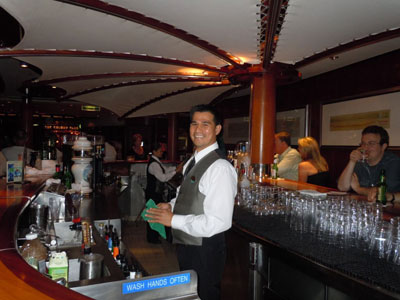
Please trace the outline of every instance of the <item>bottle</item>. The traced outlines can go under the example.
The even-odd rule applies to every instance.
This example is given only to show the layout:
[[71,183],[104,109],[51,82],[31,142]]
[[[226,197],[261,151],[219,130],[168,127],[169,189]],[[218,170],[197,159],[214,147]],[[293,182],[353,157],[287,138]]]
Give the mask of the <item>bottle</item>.
[[42,245],[38,237],[37,233],[31,233],[33,232],[26,234],[25,239],[26,237],[26,240],[22,246],[21,249],[21,255],[27,263],[33,267],[34,268],[38,270],[39,262],[39,261],[46,260],[47,256],[47,252],[46,248]]
[[381,169],[380,174],[379,181],[377,186],[378,188],[376,200],[377,202],[381,202],[383,204],[381,205],[386,205],[387,200],[386,198],[386,194],[387,188],[385,170],[383,169]]
[[276,156],[274,156],[273,165],[272,163],[271,172],[271,178],[273,179],[277,179],[278,177],[278,157]]
[[64,169],[63,173],[62,180],[63,183],[66,188],[67,189],[71,189],[73,181],[73,176],[70,170],[70,166],[68,165],[64,165]]
[[58,163],[56,166],[56,170],[53,176],[54,179],[62,179],[63,175],[61,171],[60,166]]

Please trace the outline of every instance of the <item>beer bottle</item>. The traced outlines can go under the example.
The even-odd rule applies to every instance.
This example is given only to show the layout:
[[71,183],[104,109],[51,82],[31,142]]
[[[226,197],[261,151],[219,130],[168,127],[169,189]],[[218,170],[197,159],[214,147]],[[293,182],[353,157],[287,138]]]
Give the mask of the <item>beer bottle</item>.
[[277,179],[278,177],[278,157],[276,156],[274,156],[274,158],[271,170],[271,175],[272,179]]
[[62,177],[62,181],[66,189],[71,189],[73,180],[73,176],[70,170],[70,166],[66,164],[65,166],[64,164],[64,171]]
[[377,202],[381,202],[384,205],[386,205],[387,200],[386,198],[386,194],[387,188],[385,170],[381,168],[379,180],[377,187],[378,187],[377,196]]

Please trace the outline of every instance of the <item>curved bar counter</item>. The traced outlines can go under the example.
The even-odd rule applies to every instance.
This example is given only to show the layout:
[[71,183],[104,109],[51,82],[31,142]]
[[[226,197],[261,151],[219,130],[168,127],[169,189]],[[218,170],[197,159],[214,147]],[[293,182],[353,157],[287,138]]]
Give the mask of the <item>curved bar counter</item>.
[[28,205],[30,200],[40,191],[48,177],[28,177],[29,182],[24,184],[11,184],[7,185],[4,178],[0,180],[0,299],[15,299],[13,300],[39,299],[43,300],[50,299],[71,299],[84,300],[89,298],[73,291],[58,284],[40,273],[27,264],[17,251],[16,246],[15,236],[17,225],[18,217],[24,208]]
[[[227,237],[229,248],[227,266],[225,273],[230,278],[229,283],[223,283],[223,289],[229,288],[234,294],[233,299],[290,298],[291,294],[284,294],[290,290],[294,293],[298,293],[294,299],[331,299],[400,299],[400,266],[387,263],[355,249],[346,251],[316,240],[312,235],[292,231],[283,216],[257,216],[240,207],[236,207],[232,228],[228,233]],[[16,232],[18,217],[29,202],[42,188],[46,177],[29,178],[31,182],[23,185],[19,184],[6,185],[4,178],[0,180],[0,299],[92,299],[59,285],[29,266],[16,250]],[[311,189],[326,192],[331,189],[285,180],[280,180],[273,183],[292,190]],[[260,245],[262,254],[254,254],[249,246],[254,243]],[[399,213],[393,209],[385,212],[386,218]],[[257,265],[249,262],[252,253],[253,260],[259,260]],[[253,284],[249,296],[249,282]]]

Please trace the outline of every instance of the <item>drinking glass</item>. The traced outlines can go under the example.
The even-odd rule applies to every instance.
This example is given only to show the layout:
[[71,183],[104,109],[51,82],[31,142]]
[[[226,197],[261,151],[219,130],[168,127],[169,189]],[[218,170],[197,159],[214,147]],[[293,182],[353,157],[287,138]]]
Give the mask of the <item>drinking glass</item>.
[[49,199],[49,204],[51,220],[54,222],[58,222],[59,221],[60,207],[60,203],[59,199],[51,197]]
[[390,223],[383,221],[382,221],[377,224],[372,232],[372,237],[370,245],[370,253],[377,256],[382,259],[387,258],[389,242],[391,238],[391,236]]
[[76,219],[80,217],[80,211],[81,199],[81,195],[79,193],[75,193],[71,195],[72,199],[72,208],[73,212],[72,217],[74,219]]
[[366,151],[367,150],[363,149],[358,150],[361,152],[362,157],[360,161],[362,163],[367,163]]

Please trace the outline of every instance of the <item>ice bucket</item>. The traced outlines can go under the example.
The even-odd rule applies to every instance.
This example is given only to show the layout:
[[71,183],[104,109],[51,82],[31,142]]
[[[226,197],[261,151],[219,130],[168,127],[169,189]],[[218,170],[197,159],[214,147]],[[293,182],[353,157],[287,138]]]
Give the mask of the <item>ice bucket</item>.
[[92,279],[99,278],[103,276],[103,262],[104,258],[102,254],[93,253],[91,254],[87,254],[83,256],[80,260],[80,280],[87,279]]

